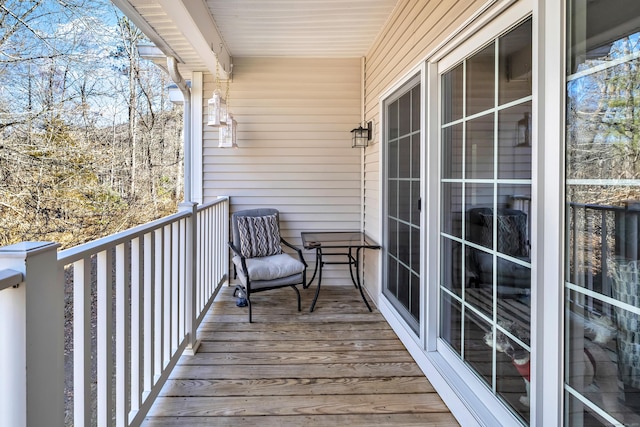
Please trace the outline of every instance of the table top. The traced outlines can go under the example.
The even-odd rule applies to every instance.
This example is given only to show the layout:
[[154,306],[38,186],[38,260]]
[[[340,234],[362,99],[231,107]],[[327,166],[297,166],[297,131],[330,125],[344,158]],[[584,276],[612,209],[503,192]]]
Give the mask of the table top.
[[311,232],[301,232],[302,242],[305,249],[328,248],[355,248],[359,247],[364,248],[379,249],[380,245],[373,240],[363,232],[359,231],[311,231]]

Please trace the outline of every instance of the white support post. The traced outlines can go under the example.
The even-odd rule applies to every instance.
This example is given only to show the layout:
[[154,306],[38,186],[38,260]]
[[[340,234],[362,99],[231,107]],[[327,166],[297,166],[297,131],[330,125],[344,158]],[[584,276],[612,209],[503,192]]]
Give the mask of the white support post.
[[57,252],[58,244],[45,242],[26,242],[0,248],[0,270],[9,268],[23,274],[24,281],[16,288],[10,288],[0,291],[0,393],[0,414],[3,425],[20,427],[53,426],[64,426],[64,286],[62,270],[57,263]]
[[186,320],[186,332],[188,336],[188,342],[184,352],[187,355],[195,355],[200,344],[196,334],[196,317],[198,312],[197,308],[196,287],[197,282],[196,277],[196,268],[197,223],[197,203],[191,202],[184,202],[179,205],[180,211],[191,211],[191,216],[187,218],[185,266],[185,282],[186,290],[185,294]]

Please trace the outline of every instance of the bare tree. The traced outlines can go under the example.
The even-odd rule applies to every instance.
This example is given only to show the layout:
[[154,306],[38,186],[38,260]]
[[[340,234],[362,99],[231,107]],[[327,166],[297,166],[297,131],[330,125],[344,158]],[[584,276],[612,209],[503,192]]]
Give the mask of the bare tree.
[[175,174],[176,150],[180,151],[179,129],[181,124],[181,112],[165,101],[166,79],[156,67],[139,57],[135,46],[144,36],[106,0],[26,1],[0,2],[0,75],[6,83],[0,93],[0,229],[5,230],[0,236],[0,245],[26,240],[54,240],[70,246],[127,228],[174,211],[180,196],[175,190]]

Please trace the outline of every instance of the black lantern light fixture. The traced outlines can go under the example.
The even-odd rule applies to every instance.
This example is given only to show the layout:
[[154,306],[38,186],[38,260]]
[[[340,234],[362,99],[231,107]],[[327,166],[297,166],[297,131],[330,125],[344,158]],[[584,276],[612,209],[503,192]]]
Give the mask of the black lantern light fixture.
[[517,122],[516,147],[531,147],[531,131],[532,127],[531,122],[531,114],[528,112],[524,112],[524,117]]
[[369,142],[372,138],[373,130],[373,124],[370,120],[366,125],[368,127],[363,127],[361,123],[358,128],[351,130],[352,136],[352,149],[357,147],[362,148],[367,147]]

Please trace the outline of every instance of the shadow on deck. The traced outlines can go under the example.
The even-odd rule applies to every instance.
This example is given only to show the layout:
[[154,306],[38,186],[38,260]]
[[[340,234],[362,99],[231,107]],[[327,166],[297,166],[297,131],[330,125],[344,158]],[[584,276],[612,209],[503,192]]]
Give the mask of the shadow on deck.
[[145,427],[174,426],[235,426],[239,425],[282,426],[457,426],[455,419],[384,319],[375,307],[372,314],[367,310],[357,290],[351,286],[323,287],[315,311],[308,312],[315,290],[313,284],[310,289],[302,290],[303,312],[296,312],[295,293],[289,288],[252,295],[254,323],[248,324],[248,308],[236,308],[232,287],[223,287],[200,329],[201,346],[196,356],[183,356],[174,370],[144,423]]

